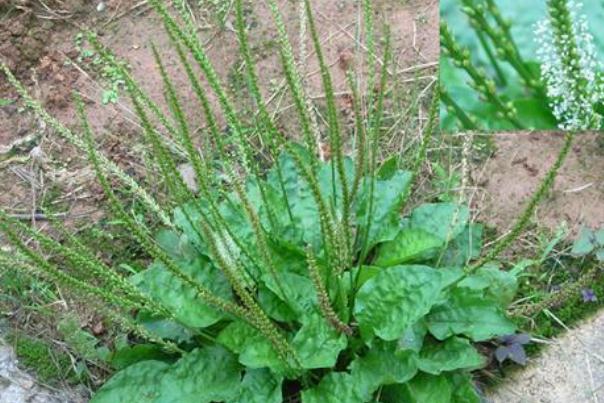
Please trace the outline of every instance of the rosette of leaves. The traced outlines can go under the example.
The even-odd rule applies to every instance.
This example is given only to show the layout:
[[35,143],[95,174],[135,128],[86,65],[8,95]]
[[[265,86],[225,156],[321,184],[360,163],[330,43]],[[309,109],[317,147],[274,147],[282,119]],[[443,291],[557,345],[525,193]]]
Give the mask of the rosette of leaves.
[[[412,176],[408,171],[381,172],[375,181],[374,213],[368,242],[371,255],[362,261],[355,259],[339,273],[328,261],[328,251],[320,233],[319,212],[312,200],[311,190],[297,171],[293,157],[286,153],[280,155],[280,168],[273,167],[260,184],[258,180],[249,180],[245,189],[268,235],[267,247],[275,265],[275,276],[265,267],[251,263],[261,260],[258,244],[253,240],[253,231],[233,193],[226,194],[218,207],[237,238],[246,240],[244,251],[228,240],[222,247],[231,249],[230,258],[247,268],[237,275],[282,336],[290,356],[288,361],[262,332],[247,321],[219,311],[197,298],[194,291],[157,261],[130,279],[149,296],[172,310],[178,320],[139,313],[139,320],[151,329],[161,328],[162,336],[187,346],[187,352],[176,361],[146,360],[134,364],[119,372],[97,392],[94,402],[126,401],[138,397],[143,389],[151,402],[170,398],[178,401],[281,402],[300,389],[302,402],[373,402],[377,396],[408,396],[408,401],[424,402],[437,395],[441,401],[478,401],[469,372],[484,365],[486,360],[471,344],[515,332],[515,326],[503,314],[516,289],[515,277],[494,267],[484,267],[471,276],[464,276],[464,264],[481,252],[481,225],[468,223],[468,208],[449,203],[422,204],[401,219],[400,210]],[[188,210],[195,220],[194,201],[174,210],[175,229],[160,231],[156,240],[181,268],[228,301],[235,301],[237,292],[232,290],[207,244],[197,236],[203,230],[190,225],[183,213]],[[370,178],[365,177],[352,207],[352,227],[358,235],[366,231]],[[318,185],[328,194],[332,186],[332,162],[317,166]],[[270,213],[260,201],[259,189],[263,186],[270,199]],[[362,256],[362,242],[353,244],[353,256]],[[353,160],[345,159],[348,177],[353,178]],[[336,214],[342,214],[341,197],[337,197],[333,207]],[[283,178],[287,199],[281,196],[279,176]],[[305,159],[311,157],[300,148]]]
[[[150,98],[93,34],[87,36],[96,52],[119,71],[167,196],[159,203],[146,189],[98,150],[81,101],[76,97],[82,132],[81,137],[53,118],[27,92],[3,63],[0,67],[27,105],[58,134],[86,152],[113,213],[152,263],[132,276],[98,257],[98,252],[55,223],[63,242],[28,227],[0,210],[0,229],[12,248],[0,250],[0,263],[65,287],[99,307],[107,318],[133,335],[133,344],[114,353],[111,362],[119,371],[96,392],[93,402],[341,402],[479,402],[469,371],[484,366],[485,360],[471,344],[514,333],[516,328],[504,313],[516,290],[516,277],[494,266],[469,262],[480,255],[482,226],[470,222],[468,208],[451,203],[422,204],[411,209],[406,206],[435,130],[439,96],[433,95],[427,123],[409,170],[399,169],[396,157],[379,166],[377,156],[390,60],[389,35],[379,64],[370,1],[363,2],[368,87],[384,89],[363,98],[353,73],[348,75],[354,114],[354,146],[348,157],[344,152],[344,137],[330,74],[323,56],[309,1],[304,2],[308,27],[320,68],[325,98],[327,124],[318,131],[285,25],[275,1],[267,0],[279,39],[278,52],[301,132],[300,143],[285,137],[266,107],[251,54],[241,0],[234,1],[236,28],[250,93],[259,113],[248,131],[199,40],[185,2],[176,0],[177,18],[160,0],[149,0],[163,22],[207,122],[207,147],[196,147],[178,93],[157,51],[153,49],[163,83],[169,114]],[[133,216],[115,189],[127,190],[163,228],[158,232]],[[194,169],[197,191],[186,185],[176,166],[185,159]],[[218,124],[219,117],[227,121],[233,140],[227,145]],[[332,159],[321,158],[319,141],[329,143]],[[207,99],[210,90],[218,101],[220,116]],[[521,231],[522,219],[505,241]],[[208,86],[201,83],[197,69],[202,72]],[[502,246],[486,256],[495,258]],[[35,239],[36,249],[24,240]]]

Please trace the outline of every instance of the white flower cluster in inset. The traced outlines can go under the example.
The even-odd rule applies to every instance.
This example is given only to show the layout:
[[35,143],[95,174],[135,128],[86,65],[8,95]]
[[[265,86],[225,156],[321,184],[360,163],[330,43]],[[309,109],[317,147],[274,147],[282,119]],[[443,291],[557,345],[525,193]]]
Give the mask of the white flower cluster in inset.
[[[586,130],[600,127],[601,117],[594,110],[596,104],[604,101],[604,80],[598,76],[598,71],[604,66],[598,60],[593,38],[590,32],[586,15],[581,13],[583,7],[582,3],[569,0],[567,4],[572,22],[570,33],[555,33],[553,27],[551,14],[536,24],[535,31],[538,47],[537,56],[541,63],[541,75],[546,84],[548,96],[553,113],[559,123],[559,128],[563,130]],[[574,46],[573,41],[576,45],[578,58],[568,61],[569,47]]]

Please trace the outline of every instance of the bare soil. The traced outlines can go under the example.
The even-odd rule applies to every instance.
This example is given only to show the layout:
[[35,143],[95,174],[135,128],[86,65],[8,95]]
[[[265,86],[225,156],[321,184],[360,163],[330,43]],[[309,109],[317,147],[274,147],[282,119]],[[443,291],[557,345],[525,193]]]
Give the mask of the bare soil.
[[[493,157],[475,167],[472,175],[473,181],[479,188],[472,202],[480,213],[479,219],[497,228],[503,234],[514,222],[548,170],[554,162],[563,144],[564,135],[556,133],[506,133],[495,135],[496,151]],[[582,134],[577,136],[570,152],[555,181],[553,188],[539,206],[532,221],[537,225],[554,230],[563,222],[567,222],[571,235],[576,234],[582,225],[597,228],[604,226],[604,151],[597,139],[598,134]]]
[[[101,105],[101,91],[107,87],[89,59],[79,61],[75,38],[83,28],[90,27],[99,33],[102,42],[129,64],[133,75],[155,101],[164,106],[161,80],[151,50],[151,41],[159,49],[171,77],[179,91],[192,127],[203,127],[200,110],[185,74],[181,69],[159,19],[145,3],[108,0],[104,12],[96,11],[97,3],[80,0],[46,2],[48,9],[40,1],[18,1],[18,7],[0,1],[0,9],[7,10],[0,22],[0,56],[35,97],[40,99],[49,112],[67,126],[77,128],[74,107],[71,97],[74,89],[82,94],[87,103],[87,111],[98,142],[104,151],[128,172],[141,177],[146,174],[141,158],[144,148],[139,145],[139,126],[123,93],[117,104]],[[73,208],[82,213],[95,208],[98,203],[90,172],[80,158],[82,153],[74,149],[33,117],[15,103],[0,108],[0,204],[21,213],[33,211],[52,185],[54,198],[67,198]],[[390,73],[397,73],[411,83],[418,80],[430,85],[438,56],[438,4],[436,0],[381,0],[376,3],[376,27],[381,31],[386,21],[392,28],[392,42],[394,46],[394,63]],[[335,1],[315,0],[313,5],[326,60],[331,68],[341,108],[349,107],[346,95],[345,67],[356,62],[355,37],[360,11],[354,1]],[[253,2],[248,19],[250,40],[257,60],[262,89],[269,98],[280,84],[282,75],[269,11],[263,2]],[[243,85],[235,77],[243,69],[238,57],[236,35],[232,28],[234,20],[231,16],[223,28],[209,20],[200,20],[200,35],[221,79],[233,92],[238,101]],[[299,54],[299,9],[297,2],[278,1],[292,40]],[[288,97],[272,96],[271,109],[280,113],[283,131],[295,139],[299,130],[286,113],[293,108]],[[313,56],[301,65],[307,76],[308,92],[318,103],[322,97],[318,64]],[[3,76],[0,80],[2,99],[17,100],[16,94]],[[43,163],[33,168],[28,153],[37,146],[36,152],[44,155]],[[7,150],[23,139],[32,137],[30,141],[13,148],[21,158],[7,161]],[[312,43],[307,33],[305,43],[308,55],[312,56]]]

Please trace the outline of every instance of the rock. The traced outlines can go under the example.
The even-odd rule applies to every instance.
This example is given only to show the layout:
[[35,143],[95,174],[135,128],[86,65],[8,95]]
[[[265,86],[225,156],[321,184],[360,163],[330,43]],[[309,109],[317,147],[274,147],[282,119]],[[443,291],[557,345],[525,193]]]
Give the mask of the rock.
[[71,393],[51,390],[37,384],[34,378],[17,367],[17,359],[12,348],[3,344],[0,339],[0,402],[13,403],[80,403],[86,401],[81,397]]

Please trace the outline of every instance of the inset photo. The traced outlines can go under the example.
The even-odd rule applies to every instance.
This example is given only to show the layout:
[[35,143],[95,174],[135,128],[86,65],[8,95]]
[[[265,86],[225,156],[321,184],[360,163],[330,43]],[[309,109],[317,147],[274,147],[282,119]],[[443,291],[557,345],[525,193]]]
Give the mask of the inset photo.
[[440,0],[441,21],[440,26],[441,128],[446,131],[474,130],[489,131],[514,130],[562,130],[567,131],[604,130],[604,11],[604,3],[599,0],[585,0],[581,2],[569,0],[524,1],[509,0]]

